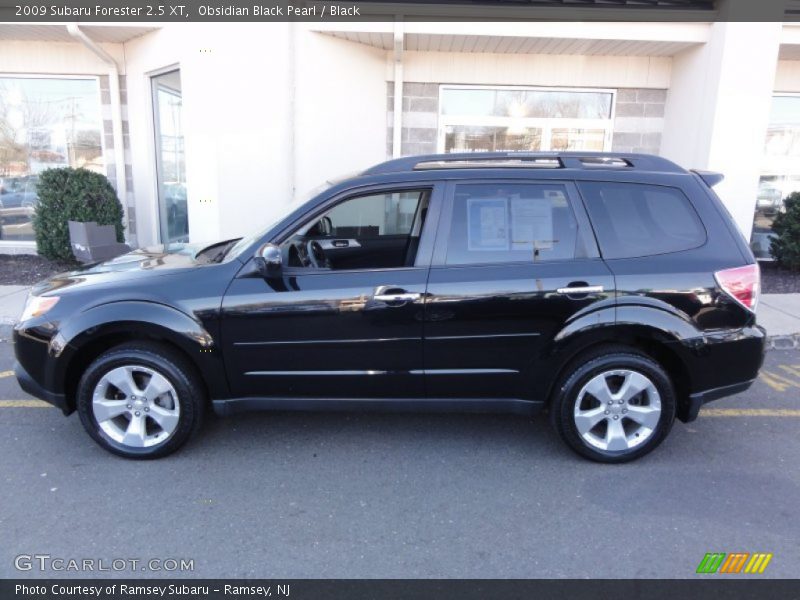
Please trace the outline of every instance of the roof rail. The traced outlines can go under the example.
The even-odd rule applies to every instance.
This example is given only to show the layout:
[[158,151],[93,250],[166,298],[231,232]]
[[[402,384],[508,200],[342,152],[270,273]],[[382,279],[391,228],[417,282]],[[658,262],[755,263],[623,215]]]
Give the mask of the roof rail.
[[648,154],[601,152],[479,152],[423,155],[398,158],[378,164],[364,171],[361,175],[372,175],[434,169],[469,168],[576,168],[581,169],[604,168],[632,168],[640,170],[662,172],[685,173],[684,169],[664,158]]

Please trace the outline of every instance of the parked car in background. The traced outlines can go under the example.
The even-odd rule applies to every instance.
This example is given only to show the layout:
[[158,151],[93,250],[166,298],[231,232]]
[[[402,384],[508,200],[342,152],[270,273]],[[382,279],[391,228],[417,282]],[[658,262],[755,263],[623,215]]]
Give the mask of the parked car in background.
[[757,210],[761,210],[766,214],[773,214],[780,210],[783,204],[781,190],[773,185],[769,182],[761,182],[759,185],[759,191],[756,206]]
[[0,239],[30,239],[33,235],[32,218],[38,203],[37,187],[38,183],[38,175],[32,175],[21,177],[0,179]]
[[0,199],[2,199],[4,207],[9,208],[16,208],[28,204],[34,203],[38,201],[37,191],[38,179],[37,175],[12,178],[4,178],[0,184]]
[[649,453],[665,439],[676,418],[690,423],[705,403],[749,388],[763,361],[765,333],[755,322],[760,272],[749,247],[712,188],[721,175],[687,171],[660,157],[635,154],[571,153],[486,153],[420,156],[388,161],[327,189],[259,234],[203,246],[182,244],[138,250],[108,262],[51,278],[34,288],[15,331],[16,375],[23,389],[80,418],[88,434],[105,449],[129,458],[155,458],[177,450],[197,430],[207,408],[223,416],[243,410],[325,410],[504,411],[527,416],[546,409],[559,436],[578,454],[600,462],[624,462]]

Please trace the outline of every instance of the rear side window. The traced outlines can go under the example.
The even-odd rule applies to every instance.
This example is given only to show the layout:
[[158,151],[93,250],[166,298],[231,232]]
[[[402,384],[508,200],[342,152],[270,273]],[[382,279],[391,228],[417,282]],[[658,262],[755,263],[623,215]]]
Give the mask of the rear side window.
[[689,199],[678,188],[632,183],[600,182],[578,182],[579,188],[586,201],[588,211],[604,258],[610,259],[639,257],[677,252],[698,247],[706,242],[706,231]]
[[518,262],[539,262],[571,259],[575,257],[577,238],[577,224],[568,199],[566,188],[560,184],[528,184],[499,183],[495,184],[460,184],[455,187],[452,218],[447,248],[446,264],[461,265]]

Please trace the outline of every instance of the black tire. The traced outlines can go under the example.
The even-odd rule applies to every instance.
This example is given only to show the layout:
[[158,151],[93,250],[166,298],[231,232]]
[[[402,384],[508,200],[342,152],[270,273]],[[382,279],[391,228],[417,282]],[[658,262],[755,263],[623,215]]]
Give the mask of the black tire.
[[[184,356],[170,348],[156,343],[134,342],[114,347],[101,355],[86,369],[79,382],[76,395],[77,408],[82,424],[90,436],[103,448],[114,454],[130,459],[153,459],[166,456],[180,448],[201,425],[206,403],[205,390],[194,368]],[[179,414],[175,428],[166,439],[152,446],[136,447],[124,444],[112,438],[99,424],[94,414],[93,403],[94,390],[103,377],[115,368],[132,365],[149,369],[163,376],[173,387],[177,394],[176,403],[179,407]]]
[[[667,436],[674,421],[676,409],[676,399],[673,385],[669,376],[659,364],[648,356],[633,348],[625,346],[605,346],[580,356],[570,364],[555,388],[550,406],[551,421],[562,440],[575,452],[588,459],[605,463],[620,463],[634,460],[654,450]],[[657,390],[661,409],[656,426],[650,429],[645,440],[634,447],[623,450],[610,450],[599,448],[587,442],[578,430],[575,414],[578,397],[583,387],[598,375],[616,370],[630,371],[646,376]],[[623,418],[618,422],[628,424],[627,415],[617,415]],[[611,417],[601,417],[605,422]],[[639,437],[638,432],[629,435]],[[631,421],[633,428],[638,424]],[[596,402],[590,394],[590,401]]]

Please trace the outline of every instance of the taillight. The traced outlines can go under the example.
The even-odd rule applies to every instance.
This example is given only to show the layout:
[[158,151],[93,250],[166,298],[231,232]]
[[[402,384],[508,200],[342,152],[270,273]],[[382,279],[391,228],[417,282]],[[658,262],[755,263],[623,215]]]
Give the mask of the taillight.
[[715,273],[715,279],[724,292],[750,311],[755,312],[760,291],[760,270],[757,263],[751,265],[723,270]]

